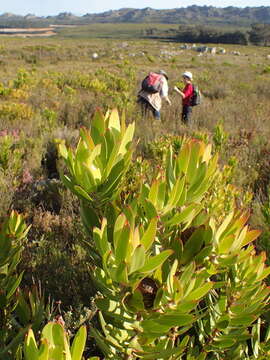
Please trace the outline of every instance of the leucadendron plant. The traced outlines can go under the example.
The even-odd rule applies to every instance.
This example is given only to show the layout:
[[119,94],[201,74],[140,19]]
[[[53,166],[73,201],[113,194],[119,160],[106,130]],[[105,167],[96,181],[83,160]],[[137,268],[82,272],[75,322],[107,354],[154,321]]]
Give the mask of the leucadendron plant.
[[91,124],[91,130],[82,128],[80,133],[81,137],[76,149],[74,152],[66,147],[64,143],[59,143],[59,150],[61,155],[65,160],[69,173],[62,176],[62,179],[66,186],[70,188],[74,193],[84,200],[86,200],[98,207],[116,198],[120,190],[119,185],[122,178],[129,165],[131,158],[131,144],[135,128],[134,123],[129,125],[126,129],[124,119],[120,122],[117,111],[113,110],[104,116],[99,112],[96,113]]
[[132,141],[135,127],[134,123],[130,124],[126,128],[124,117],[120,120],[117,111],[113,110],[104,116],[100,111],[97,111],[91,123],[91,129],[82,128],[80,132],[81,137],[75,151],[68,149],[64,143],[59,143],[59,153],[64,159],[68,169],[68,174],[62,174],[62,180],[66,186],[80,198],[82,219],[87,229],[90,221],[92,227],[99,224],[102,216],[105,212],[109,213],[115,211],[111,206],[113,200],[117,198],[121,189],[120,184],[130,164],[132,152]]
[[81,360],[85,345],[87,335],[86,332],[86,328],[83,326],[79,329],[72,342],[72,346],[70,346],[69,341],[69,337],[66,332],[62,325],[58,323],[50,322],[43,329],[41,334],[40,345],[38,346],[35,336],[32,329],[29,330],[25,339],[24,346],[24,359],[27,360]]
[[[211,145],[198,140],[183,138],[176,155],[169,146],[160,167],[150,184],[144,176],[138,194],[122,207],[120,197],[123,177],[131,163],[131,144],[134,125],[130,125],[127,130],[119,121],[117,112],[113,111],[109,116],[95,115],[89,135],[83,129],[79,144],[75,152],[63,146],[59,149],[67,164],[67,174],[63,176],[63,181],[83,201],[82,214],[83,223],[89,231],[89,254],[93,259],[91,276],[98,290],[95,302],[101,328],[90,327],[90,333],[103,353],[105,359],[136,359],[201,360],[262,359],[269,354],[268,333],[261,317],[269,301],[270,290],[263,282],[270,273],[270,268],[265,267],[265,253],[257,254],[252,244],[261,232],[251,229],[248,224],[249,213],[234,208],[222,217],[219,204],[219,217],[214,217],[215,207],[210,204],[216,193],[210,189],[219,173],[218,156],[212,154]],[[112,169],[117,166],[117,177]]]
[[52,309],[49,304],[45,301],[40,287],[33,286],[31,290],[27,289],[22,290],[20,287],[23,277],[23,271],[18,271],[18,266],[21,260],[21,255],[26,241],[26,237],[30,227],[26,225],[23,216],[13,210],[0,225],[0,360],[9,360],[22,360],[22,345],[25,335],[31,326],[35,331],[39,331],[42,323],[48,320],[52,314]]
[[19,214],[13,211],[11,213],[0,226],[0,359],[11,359],[16,352],[24,335],[28,328],[18,325],[17,327],[13,326],[15,315],[15,311],[18,304],[17,292],[23,276],[23,272],[19,273],[18,274],[17,267],[21,259],[21,255],[23,248],[23,244],[29,229],[25,223],[23,217]]

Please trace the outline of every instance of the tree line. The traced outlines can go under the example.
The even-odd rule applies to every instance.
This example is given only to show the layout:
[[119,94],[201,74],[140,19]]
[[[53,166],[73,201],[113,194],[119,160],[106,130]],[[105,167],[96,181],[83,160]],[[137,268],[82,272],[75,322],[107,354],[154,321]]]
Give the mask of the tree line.
[[232,44],[247,45],[249,44],[263,46],[270,46],[270,24],[253,24],[250,29],[242,30],[237,29],[229,31],[221,28],[212,27],[204,25],[179,25],[178,29],[167,29],[165,32],[157,28],[149,28],[144,31],[144,35],[147,37],[162,37],[179,42],[196,43],[211,43]]

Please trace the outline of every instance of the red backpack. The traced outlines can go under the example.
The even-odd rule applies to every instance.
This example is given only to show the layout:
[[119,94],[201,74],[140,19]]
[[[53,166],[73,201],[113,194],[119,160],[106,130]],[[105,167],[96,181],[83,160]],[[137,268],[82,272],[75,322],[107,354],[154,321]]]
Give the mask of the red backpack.
[[155,93],[159,92],[161,90],[162,84],[161,80],[162,76],[161,74],[153,73],[155,72],[150,72],[145,78],[142,82],[142,90],[152,94]]

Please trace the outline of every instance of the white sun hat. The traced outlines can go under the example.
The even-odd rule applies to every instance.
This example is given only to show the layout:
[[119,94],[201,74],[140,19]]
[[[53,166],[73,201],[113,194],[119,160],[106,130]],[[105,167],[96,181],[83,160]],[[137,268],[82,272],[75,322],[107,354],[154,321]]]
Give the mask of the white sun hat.
[[186,71],[181,75],[188,78],[191,80],[192,80],[192,76],[193,77],[191,72],[187,71]]

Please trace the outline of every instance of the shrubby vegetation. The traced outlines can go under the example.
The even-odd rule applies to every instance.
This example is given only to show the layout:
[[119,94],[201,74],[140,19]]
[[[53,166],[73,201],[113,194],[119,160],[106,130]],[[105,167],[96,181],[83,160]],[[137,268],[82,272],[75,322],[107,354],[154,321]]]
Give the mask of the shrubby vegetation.
[[250,33],[249,31],[249,36],[250,42],[257,45],[268,46],[270,45],[270,26],[267,25],[269,24],[254,24],[252,27]]
[[[79,141],[75,149],[68,147],[62,142],[58,144],[59,154],[64,159],[66,166],[61,172],[62,182],[80,199],[80,216],[86,232],[86,239],[76,239],[83,244],[87,257],[86,261],[91,270],[86,281],[96,289],[90,314],[78,323],[87,321],[90,335],[102,353],[101,358],[110,359],[137,358],[188,359],[238,359],[263,358],[269,354],[268,331],[264,332],[261,327],[261,317],[266,309],[270,290],[263,281],[270,272],[270,268],[265,267],[265,255],[256,253],[251,243],[259,236],[260,231],[251,229],[247,224],[248,216],[245,210],[236,208],[237,191],[226,186],[226,176],[222,177],[217,165],[218,154],[212,154],[211,145],[197,139],[189,139],[185,137],[165,140],[167,146],[160,149],[162,157],[158,168],[149,162],[148,178],[137,178],[138,186],[132,191],[126,189],[130,180],[126,176],[132,161],[132,142],[135,128],[133,123],[126,126],[124,118],[120,120],[116,109],[104,116],[98,111],[93,119],[90,130],[82,128]],[[2,314],[6,315],[2,327],[3,336],[0,357],[22,359],[56,359],[62,356],[66,359],[81,359],[86,339],[86,328],[81,328],[73,341],[71,349],[64,328],[66,322],[60,314],[56,317],[55,310],[47,308],[38,293],[29,293],[30,307],[23,292],[12,307],[8,304],[21,283],[22,273],[18,276],[14,275],[19,262],[22,248],[20,241],[24,239],[28,230],[20,215],[13,212],[2,226],[3,271]],[[54,316],[56,321],[46,325],[41,334],[41,344],[38,348],[31,325],[37,330],[43,321]],[[230,199],[229,203],[219,196],[223,190]],[[25,345],[22,351],[22,338],[27,331]],[[14,331],[16,336],[8,340]],[[16,319],[17,326],[12,325]]]
[[205,43],[230,44],[236,44],[247,45],[249,41],[247,32],[238,30],[232,31],[225,31],[217,28],[213,28],[205,26],[179,26],[179,29],[176,33],[175,37],[177,41],[184,42],[191,42],[198,43],[196,42]]
[[265,46],[269,46],[270,40],[270,24],[252,24],[251,28],[241,29],[232,29],[228,30],[226,27],[222,27],[191,24],[193,25],[179,25],[178,29],[163,30],[158,28],[150,28],[145,30],[144,34],[149,37],[157,37],[166,38],[180,42],[193,43],[198,43],[233,44],[247,45],[249,44]]
[[[34,39],[6,39],[1,48],[0,124],[1,242],[4,248],[1,263],[1,342],[0,359],[23,359],[33,352],[37,358],[50,352],[52,343],[61,343],[59,351],[72,352],[72,344],[79,342],[86,358],[156,358],[155,350],[165,359],[267,359],[269,350],[268,278],[269,236],[269,98],[270,90],[268,48],[228,45],[226,55],[196,57],[193,51],[182,52],[175,43],[72,40],[44,39],[38,42]],[[190,68],[203,94],[203,103],[193,111],[194,126],[188,129],[180,123],[180,100],[171,92],[173,106],[163,106],[161,123],[157,126],[152,119],[142,120],[136,104],[136,94],[143,76],[150,70],[164,68],[169,74],[169,85],[181,84],[181,72]],[[116,111],[103,112],[118,106],[120,122]],[[92,59],[93,50],[100,56]],[[239,56],[232,55],[235,50],[240,52]],[[76,358],[82,357],[80,349]]]

